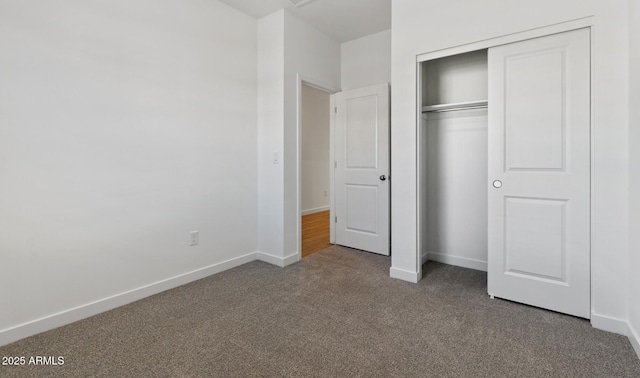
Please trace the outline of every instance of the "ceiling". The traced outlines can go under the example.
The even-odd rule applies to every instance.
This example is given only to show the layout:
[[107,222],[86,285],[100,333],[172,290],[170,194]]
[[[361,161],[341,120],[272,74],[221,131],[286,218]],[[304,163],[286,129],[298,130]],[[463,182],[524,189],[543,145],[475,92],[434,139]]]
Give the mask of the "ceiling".
[[391,0],[318,0],[304,1],[298,8],[288,0],[219,0],[257,19],[261,18],[283,8],[287,9],[291,12],[328,36],[341,43],[391,28]]

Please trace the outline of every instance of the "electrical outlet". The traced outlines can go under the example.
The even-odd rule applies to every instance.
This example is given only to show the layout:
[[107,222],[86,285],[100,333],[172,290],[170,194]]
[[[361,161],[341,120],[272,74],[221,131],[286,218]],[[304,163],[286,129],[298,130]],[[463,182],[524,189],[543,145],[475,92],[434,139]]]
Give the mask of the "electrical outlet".
[[199,231],[195,230],[197,231],[192,231],[189,233],[190,239],[190,246],[195,246],[199,244]]

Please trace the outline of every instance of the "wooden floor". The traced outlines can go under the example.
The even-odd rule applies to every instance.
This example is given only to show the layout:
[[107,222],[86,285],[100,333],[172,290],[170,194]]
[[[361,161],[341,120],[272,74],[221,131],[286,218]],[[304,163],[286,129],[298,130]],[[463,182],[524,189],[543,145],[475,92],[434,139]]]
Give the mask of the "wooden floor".
[[302,216],[302,257],[304,257],[328,247],[331,246],[330,239],[330,211],[325,211],[308,215]]

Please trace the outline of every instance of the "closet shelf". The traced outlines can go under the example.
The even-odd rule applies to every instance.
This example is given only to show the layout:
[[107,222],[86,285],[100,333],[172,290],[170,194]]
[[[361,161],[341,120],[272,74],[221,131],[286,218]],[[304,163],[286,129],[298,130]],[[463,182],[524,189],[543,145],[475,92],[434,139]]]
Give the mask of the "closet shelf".
[[486,108],[488,105],[488,100],[483,100],[481,101],[475,101],[455,103],[443,104],[424,106],[422,108],[422,113],[435,112],[441,112],[461,110],[482,108]]

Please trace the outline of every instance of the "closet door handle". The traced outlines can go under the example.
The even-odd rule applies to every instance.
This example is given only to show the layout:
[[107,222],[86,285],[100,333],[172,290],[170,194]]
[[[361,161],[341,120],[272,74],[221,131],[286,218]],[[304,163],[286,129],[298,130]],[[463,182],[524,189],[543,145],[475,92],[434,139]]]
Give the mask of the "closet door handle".
[[499,180],[494,180],[493,183],[493,187],[496,188],[501,188],[502,186],[502,182]]
[[387,179],[385,175],[382,175],[378,178],[382,181],[385,181]]

